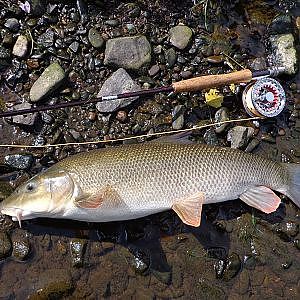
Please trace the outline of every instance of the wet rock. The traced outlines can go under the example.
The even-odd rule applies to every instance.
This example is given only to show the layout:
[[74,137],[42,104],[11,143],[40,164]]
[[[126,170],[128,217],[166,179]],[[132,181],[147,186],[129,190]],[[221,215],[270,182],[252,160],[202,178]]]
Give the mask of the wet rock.
[[94,48],[101,48],[103,45],[104,44],[104,40],[101,35],[96,28],[90,28],[88,34],[88,39],[91,44]]
[[213,128],[210,128],[206,130],[203,137],[206,144],[214,146],[218,146],[219,144],[218,138]]
[[284,15],[279,15],[273,20],[268,29],[269,33],[272,34],[281,34],[292,33],[293,29],[292,19],[290,15],[286,14],[282,14]]
[[54,33],[51,29],[47,29],[46,32],[40,35],[37,40],[37,43],[41,46],[45,48],[49,48],[49,47],[53,46],[54,40]]
[[6,59],[10,58],[10,51],[2,46],[0,44],[0,59]]
[[158,74],[160,70],[160,68],[157,64],[155,65],[154,65],[150,68],[148,72],[150,74],[148,75],[152,77]]
[[31,285],[34,286],[35,292],[31,294],[28,298],[29,300],[46,299],[61,299],[69,296],[71,293],[74,287],[71,276],[69,271],[64,269],[47,269],[47,270],[39,274],[38,278],[36,283]]
[[228,258],[226,262],[226,266],[223,273],[223,279],[226,281],[228,281],[235,277],[237,275],[241,268],[241,261],[239,257],[236,253],[232,253]]
[[[105,81],[96,97],[100,97],[110,95],[114,95],[126,92],[130,92],[140,90],[140,87],[133,81],[128,73],[122,68],[120,68],[115,72]],[[103,112],[112,112],[120,108],[128,105],[137,99],[139,97],[129,97],[131,98],[119,99],[115,99],[103,101],[96,104],[98,111]]]
[[198,297],[196,298],[201,299],[220,299],[218,300],[226,299],[224,291],[220,288],[214,284],[207,282],[204,280],[200,280],[198,284],[197,283],[197,288],[199,292]]
[[237,275],[241,268],[241,261],[239,257],[236,253],[232,253],[226,260],[218,260],[215,264],[216,277],[218,278],[222,278],[223,280],[228,281],[233,278]]
[[265,142],[272,143],[270,144],[275,144],[276,142],[276,141],[275,137],[274,137],[267,133],[263,133],[261,136],[261,140]]
[[253,138],[249,143],[246,148],[245,151],[246,152],[250,153],[251,152],[260,144],[260,140],[256,138]]
[[172,117],[173,121],[172,123],[172,127],[174,130],[178,130],[182,128],[184,124],[184,112],[183,110],[184,106],[182,105],[177,105],[172,112]]
[[79,13],[81,18],[81,21],[84,25],[89,19],[88,10],[87,5],[84,0],[77,0],[76,2]]
[[9,256],[11,252],[12,248],[12,244],[10,239],[6,232],[0,232],[0,260],[1,260]]
[[165,51],[165,58],[167,62],[168,66],[168,67],[172,68],[175,64],[177,59],[177,55],[174,49],[172,48],[171,48]]
[[124,37],[116,38],[108,40],[106,44],[104,64],[107,65],[111,65],[127,69],[131,69],[138,70],[144,65],[150,63],[151,59],[151,47],[146,37],[141,35],[141,36],[128,37]]
[[116,119],[120,121],[121,122],[125,122],[125,121],[127,118],[127,113],[125,111],[121,110],[117,112]]
[[134,249],[134,252],[131,248],[131,251],[133,255],[128,257],[128,262],[135,272],[139,274],[145,274],[148,269],[149,269],[150,263],[150,257],[146,253],[139,249]]
[[35,16],[41,16],[46,10],[46,5],[45,0],[31,0],[31,13]]
[[72,265],[74,267],[82,267],[83,265],[84,256],[86,248],[87,243],[86,240],[78,239],[74,239],[70,241],[70,249]]
[[287,221],[276,225],[273,230],[283,241],[291,241],[293,237],[295,237],[299,232],[299,225],[296,223],[291,221]]
[[119,21],[116,19],[110,19],[106,21],[105,20],[105,24],[111,26],[111,27],[115,27],[119,25]]
[[4,159],[5,164],[10,166],[16,169],[23,170],[29,169],[33,163],[34,160],[32,154],[8,154],[10,155],[6,155]]
[[235,148],[236,149],[244,147],[248,143],[249,139],[253,134],[254,133],[254,129],[252,127],[236,126],[229,130],[227,137],[227,140],[231,142],[231,148]]
[[220,55],[213,55],[206,58],[207,63],[208,62],[214,64],[219,64],[223,62],[224,60],[222,56]]
[[[221,107],[215,114],[215,122],[223,122],[229,120],[229,112],[227,108],[225,107]],[[216,125],[215,128],[215,132],[217,133],[221,133],[231,124],[227,123],[223,123],[225,124]]]
[[58,88],[62,83],[65,77],[65,73],[61,66],[60,67],[59,63],[55,62],[48,66],[38,79],[35,82],[31,88],[30,93],[30,99],[32,102],[36,102],[40,100],[44,97],[48,95]]
[[252,62],[251,65],[251,69],[256,70],[256,71],[259,70],[265,70],[267,67],[266,59],[263,57],[257,57],[259,58],[255,58]]
[[187,70],[188,71],[184,71],[180,72],[180,77],[183,79],[187,79],[192,77],[193,75],[193,73],[192,72]]
[[192,36],[192,30],[187,26],[182,25],[178,25],[170,29],[169,34],[171,44],[177,48],[181,50],[185,49],[187,47],[191,40]]
[[21,58],[25,56],[26,56],[28,49],[29,43],[26,36],[24,35],[19,35],[17,39],[12,51],[12,54],[16,56]]
[[295,247],[299,250],[300,250],[300,240],[299,239],[295,239],[294,242]]
[[8,182],[4,181],[0,181],[0,201],[4,199],[10,195],[13,191],[13,188],[12,187]]
[[76,41],[74,41],[69,47],[70,50],[75,53],[78,51],[79,47],[79,43]]
[[12,255],[11,255],[14,260],[19,261],[23,261],[27,259],[29,255],[31,250],[31,246],[28,239],[26,235],[27,234],[23,232],[21,233],[17,233],[17,234],[12,236],[12,247],[13,245]]
[[[11,122],[18,125],[33,126],[35,123],[38,117],[38,113],[36,111],[35,113],[31,113],[20,115],[13,116],[11,119]],[[27,102],[23,102],[23,103],[15,105],[14,108],[14,110],[30,109],[32,107],[31,104]]]
[[9,30],[13,32],[17,32],[19,30],[20,26],[19,22],[18,21],[16,18],[9,18],[4,24],[5,27],[9,29]]
[[154,276],[161,282],[167,285],[171,283],[171,279],[172,275],[171,271],[167,271],[163,272],[157,270],[153,270],[153,268],[151,271]]
[[292,34],[281,34],[279,35],[273,35],[270,37],[270,41],[272,49],[272,54],[268,57],[272,64],[279,66],[284,66],[285,68],[284,74],[292,75],[296,74],[298,68],[297,65],[297,59],[296,50],[294,46],[294,38]]

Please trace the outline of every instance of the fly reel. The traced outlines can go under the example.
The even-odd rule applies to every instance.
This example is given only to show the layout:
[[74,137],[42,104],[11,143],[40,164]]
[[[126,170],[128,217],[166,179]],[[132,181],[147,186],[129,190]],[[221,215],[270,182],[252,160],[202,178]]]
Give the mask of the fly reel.
[[286,99],[285,92],[283,88],[278,81],[272,78],[262,78],[253,83],[249,84],[245,89],[243,93],[242,98],[243,104],[245,109],[248,114],[254,117],[274,117],[280,114],[285,107]]

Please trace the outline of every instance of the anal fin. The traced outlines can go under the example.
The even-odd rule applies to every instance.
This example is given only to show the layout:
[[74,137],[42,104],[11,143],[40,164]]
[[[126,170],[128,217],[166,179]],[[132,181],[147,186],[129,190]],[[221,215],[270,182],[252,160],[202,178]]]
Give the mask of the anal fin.
[[202,204],[203,206],[204,200],[204,195],[201,191],[192,195],[179,199],[173,204],[172,208],[180,218],[182,222],[188,225],[196,227],[200,226],[201,220]]
[[264,186],[256,186],[249,189],[238,197],[247,204],[266,213],[271,213],[275,211],[281,203],[281,199],[269,188]]

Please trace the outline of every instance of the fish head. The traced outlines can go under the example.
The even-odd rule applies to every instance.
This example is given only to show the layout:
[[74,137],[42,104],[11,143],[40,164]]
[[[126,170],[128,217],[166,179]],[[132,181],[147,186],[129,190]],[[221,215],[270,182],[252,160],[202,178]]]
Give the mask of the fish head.
[[64,211],[65,205],[72,195],[74,190],[74,183],[70,174],[65,170],[57,168],[55,166],[42,173],[35,176],[25,183],[16,188],[16,190],[7,198],[0,203],[0,213],[11,216],[14,221],[19,221],[21,227],[21,220],[31,219],[38,217],[51,217],[62,214]]

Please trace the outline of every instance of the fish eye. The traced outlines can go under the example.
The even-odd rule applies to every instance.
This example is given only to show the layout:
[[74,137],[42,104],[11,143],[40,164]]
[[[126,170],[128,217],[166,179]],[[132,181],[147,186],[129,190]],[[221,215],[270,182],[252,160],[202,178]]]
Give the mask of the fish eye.
[[27,192],[31,192],[35,190],[36,186],[34,183],[31,182],[26,185],[26,190]]

